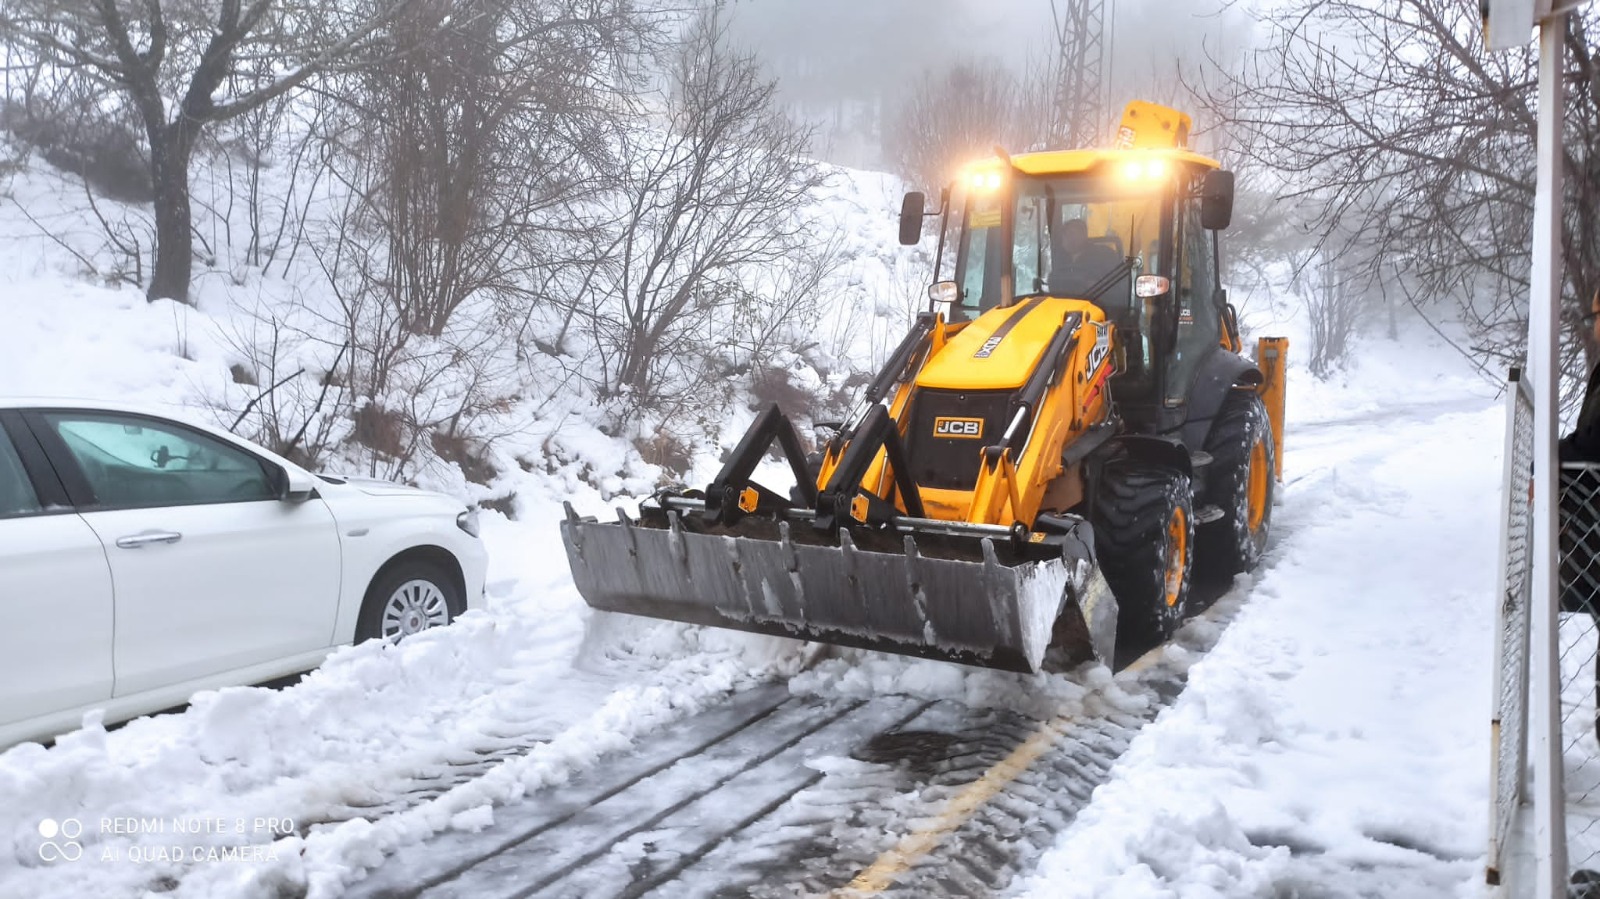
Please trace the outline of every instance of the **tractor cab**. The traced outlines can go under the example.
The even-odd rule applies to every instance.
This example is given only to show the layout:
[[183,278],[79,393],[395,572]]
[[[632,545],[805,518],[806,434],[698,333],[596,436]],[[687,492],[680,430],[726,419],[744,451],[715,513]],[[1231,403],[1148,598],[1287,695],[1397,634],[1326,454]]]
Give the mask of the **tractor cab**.
[[[931,302],[955,327],[986,314],[1043,296],[1091,302],[1115,328],[1119,373],[1112,386],[1125,416],[1150,419],[1141,430],[1164,431],[1183,420],[1182,409],[1202,362],[1213,350],[1239,351],[1238,327],[1219,280],[1217,232],[1230,222],[1234,179],[1213,160],[1185,149],[1190,118],[1176,110],[1136,101],[1126,111],[1114,148],[1002,155],[970,165],[942,195],[938,249]],[[920,235],[924,204],[921,194],[909,194],[902,212],[902,240]]]

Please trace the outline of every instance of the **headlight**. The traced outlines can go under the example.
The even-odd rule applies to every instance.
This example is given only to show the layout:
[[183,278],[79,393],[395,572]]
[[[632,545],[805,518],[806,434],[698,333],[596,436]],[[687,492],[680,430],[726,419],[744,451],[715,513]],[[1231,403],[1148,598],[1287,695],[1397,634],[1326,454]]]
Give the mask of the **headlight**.
[[460,512],[456,518],[456,523],[459,528],[473,537],[478,537],[480,532],[478,513],[477,508],[470,508]]

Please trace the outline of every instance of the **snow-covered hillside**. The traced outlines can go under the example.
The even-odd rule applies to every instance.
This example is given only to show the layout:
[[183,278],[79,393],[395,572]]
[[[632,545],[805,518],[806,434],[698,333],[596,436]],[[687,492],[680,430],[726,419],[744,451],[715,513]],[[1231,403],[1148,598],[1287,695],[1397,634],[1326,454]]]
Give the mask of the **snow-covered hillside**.
[[[495,446],[505,464],[497,482],[477,485],[443,461],[414,472],[418,479],[481,501],[515,492],[516,520],[487,512],[484,532],[491,554],[489,610],[391,648],[370,644],[343,650],[305,680],[283,689],[241,688],[199,694],[188,709],[108,731],[92,720],[48,749],[28,743],[0,754],[0,897],[169,895],[195,897],[334,896],[392,854],[441,832],[479,830],[506,804],[648,742],[654,732],[761,682],[788,682],[790,690],[828,696],[901,694],[1051,715],[1082,709],[1085,695],[1117,691],[1104,669],[1030,678],[847,650],[826,658],[790,641],[593,616],[572,588],[556,528],[562,500],[593,514],[649,491],[661,473],[554,391],[504,413],[514,425]],[[1209,650],[1168,649],[1160,664],[1189,668],[1187,691],[1139,734],[1078,820],[1017,890],[1030,897],[1475,896],[1485,838],[1491,609],[1502,420],[1494,389],[1420,326],[1395,343],[1377,339],[1344,377],[1321,383],[1292,371],[1283,483],[1265,566],[1218,602],[1226,625],[1197,621],[1186,639]],[[198,310],[82,281],[73,258],[0,205],[0,394],[96,396],[147,403],[216,422],[243,389],[228,377],[242,309],[292,282],[204,280]],[[852,244],[854,293],[819,325],[844,352],[870,357],[894,342],[891,325],[906,313],[886,257],[896,196],[889,181],[859,174],[823,205]],[[88,822],[81,861],[47,864],[37,854],[42,820]],[[224,833],[117,832],[126,819],[228,822]],[[485,760],[474,777],[420,794],[416,788],[467,759]],[[12,186],[38,206],[53,189],[48,172],[30,172]],[[707,479],[717,460],[708,446],[690,480]],[[1256,331],[1297,330],[1295,321],[1254,320]],[[737,435],[747,413],[736,409],[725,429]],[[243,859],[222,849],[254,845]]]

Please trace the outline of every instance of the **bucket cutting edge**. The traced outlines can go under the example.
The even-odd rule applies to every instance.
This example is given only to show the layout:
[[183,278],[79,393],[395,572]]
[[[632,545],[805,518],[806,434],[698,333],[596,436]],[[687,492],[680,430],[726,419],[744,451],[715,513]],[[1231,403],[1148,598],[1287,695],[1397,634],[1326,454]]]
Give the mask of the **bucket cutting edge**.
[[787,522],[778,524],[776,538],[725,533],[699,533],[680,526],[675,514],[668,528],[646,526],[623,517],[616,523],[570,517],[560,525],[575,583],[587,603],[596,609],[1022,672],[1040,671],[1049,651],[1053,667],[1093,659],[1110,663],[1115,639],[1116,604],[1088,549],[1093,538],[1081,542],[1081,551],[1037,560],[1002,559],[991,538],[966,538],[960,552],[950,552],[949,539],[919,542],[903,534],[896,551],[858,546],[848,530],[840,530],[837,544],[792,540]]

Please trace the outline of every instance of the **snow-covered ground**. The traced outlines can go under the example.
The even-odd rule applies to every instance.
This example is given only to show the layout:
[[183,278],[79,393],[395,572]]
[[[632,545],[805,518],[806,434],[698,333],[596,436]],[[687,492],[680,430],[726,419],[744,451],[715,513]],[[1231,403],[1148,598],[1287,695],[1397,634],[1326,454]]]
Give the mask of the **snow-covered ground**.
[[1031,879],[1026,895],[1038,897],[1479,896],[1486,836],[1489,713],[1502,411],[1476,385],[1460,384],[1386,414],[1301,423],[1286,437],[1285,490],[1274,521],[1279,539],[1250,586],[1248,600],[1213,650],[1192,670],[1185,694],[1135,740],[1115,774]]
[[[1192,665],[1187,691],[1140,734],[1072,828],[1017,890],[1030,897],[1477,896],[1486,831],[1490,666],[1502,420],[1494,390],[1420,327],[1398,344],[1377,339],[1347,375],[1320,383],[1294,371],[1276,533],[1263,569],[1234,588],[1239,610],[1214,647]],[[200,897],[334,896],[388,854],[445,830],[475,830],[492,821],[495,808],[649,739],[653,732],[758,683],[787,681],[795,691],[844,695],[894,692],[1052,714],[1079,713],[1086,690],[1110,690],[1104,670],[1035,679],[849,651],[822,662],[793,642],[592,617],[571,585],[556,528],[563,498],[592,515],[607,511],[602,492],[561,471],[521,479],[517,521],[486,513],[491,608],[394,648],[369,645],[342,650],[302,682],[282,689],[242,688],[203,693],[185,710],[107,730],[92,720],[48,749],[30,743],[0,754],[0,898],[162,895]],[[88,286],[39,261],[48,248],[15,240],[0,255],[9,277],[0,294],[0,394],[78,394],[139,401],[204,417],[231,360],[213,305],[147,304],[136,290]],[[389,806],[463,759],[498,758],[483,774],[428,797]],[[83,849],[77,861],[44,861],[39,852],[47,836]],[[637,468],[607,491],[647,488]],[[42,836],[44,821],[82,826]]]
[[[1362,362],[1341,384],[1294,383],[1276,541],[1233,623],[1191,672],[1187,692],[1140,735],[1084,814],[1023,888],[1029,896],[1474,895],[1485,838],[1488,693],[1501,411],[1490,389],[1438,347],[1415,346]],[[108,732],[93,722],[47,749],[27,744],[0,755],[0,896],[134,895],[154,887],[189,896],[268,896],[284,885],[330,896],[393,850],[447,828],[472,829],[491,820],[493,805],[555,782],[748,685],[794,675],[809,659],[795,643],[668,626],[608,625],[585,639],[590,616],[568,581],[553,498],[524,502],[522,522],[488,515],[492,609],[392,650],[371,645],[344,650],[303,682],[281,690],[236,688],[200,695],[186,712],[138,721]],[[188,310],[146,306],[134,293],[55,287],[50,307],[8,292],[0,359],[26,359],[26,369],[6,365],[0,393],[39,388],[28,379],[53,369],[73,388],[180,400],[190,363],[161,349]],[[804,675],[794,689],[840,693],[890,690],[995,705],[1073,693],[1025,678],[852,652]],[[375,821],[341,820],[336,811],[389,798],[460,756],[515,749],[483,777]],[[43,819],[87,821],[78,862],[46,863],[38,857]],[[167,833],[113,833],[127,818],[165,823]],[[211,860],[209,849],[247,845],[260,847],[242,858]],[[221,820],[223,833],[173,834],[173,827]],[[271,819],[292,819],[307,835],[274,835]],[[593,494],[575,498],[588,512],[604,511]]]

